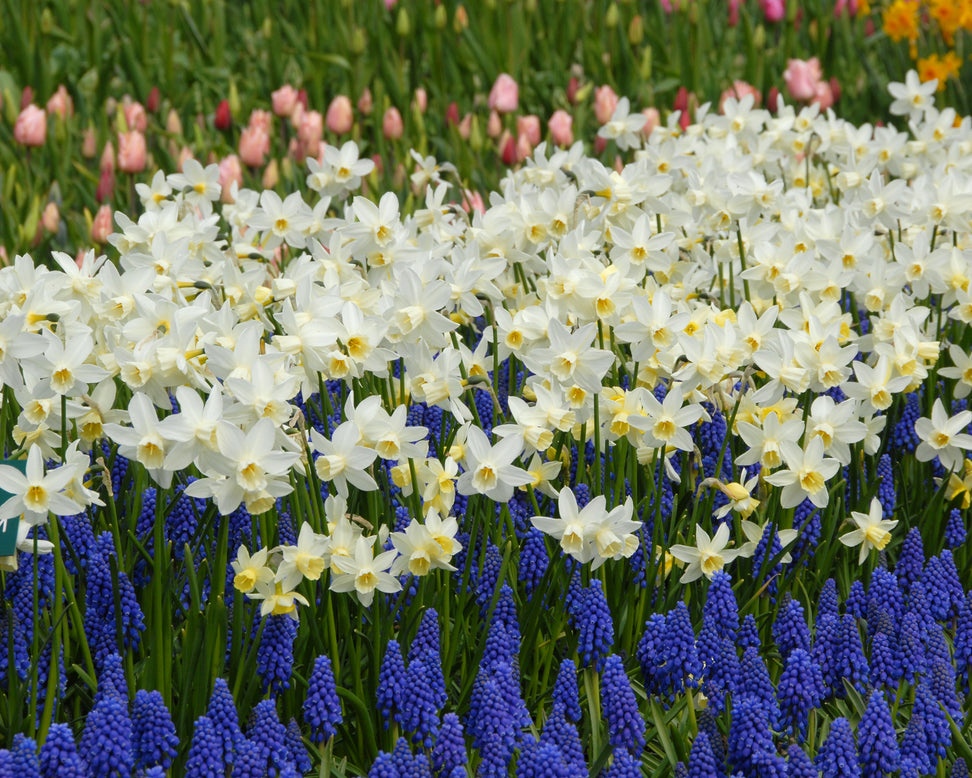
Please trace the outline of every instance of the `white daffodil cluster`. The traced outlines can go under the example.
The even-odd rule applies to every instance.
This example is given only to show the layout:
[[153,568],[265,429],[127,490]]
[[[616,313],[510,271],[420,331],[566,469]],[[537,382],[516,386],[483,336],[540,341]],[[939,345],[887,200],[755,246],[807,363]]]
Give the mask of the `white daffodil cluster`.
[[[354,592],[364,606],[372,604],[375,591],[393,593],[401,590],[400,576],[408,573],[422,578],[434,569],[455,571],[450,559],[463,548],[456,538],[458,523],[454,517],[443,518],[431,507],[422,522],[412,521],[403,532],[389,532],[384,526],[374,535],[365,534],[366,520],[347,513],[347,501],[341,496],[329,496],[324,503],[328,534],[316,533],[308,523],[302,523],[296,545],[281,545],[273,549],[263,547],[251,555],[245,546],[240,547],[237,558],[232,564],[235,588],[251,599],[261,601],[261,615],[288,614],[297,619],[296,604],[309,604],[295,588],[304,580],[319,581],[326,572],[330,572],[330,589],[339,592]],[[376,546],[385,549],[376,555]]]
[[[310,477],[310,467],[339,497],[379,488],[378,470],[386,463],[396,484],[447,524],[457,493],[506,502],[518,488],[565,496],[557,442],[598,440],[607,453],[626,440],[643,466],[661,461],[675,478],[671,456],[693,455],[692,429],[708,417],[703,401],[732,417],[738,465],[761,465],[760,481],[723,484],[737,513],[761,512],[777,486],[783,509],[808,500],[825,507],[834,475],[861,453],[877,453],[894,399],[940,377],[956,382],[958,397],[972,389],[968,338],[948,337],[972,319],[972,122],[924,103],[911,114],[909,128],[854,126],[815,106],[760,111],[749,98],[727,101],[723,115],[706,112],[683,133],[675,120],[641,140],[618,115],[615,134],[634,147],[630,162],[611,170],[576,146],[554,151],[543,145],[489,197],[486,212],[469,214],[447,203],[449,166],[422,160],[425,201],[408,215],[391,192],[374,201],[352,194],[370,168],[351,143],[311,163],[308,185],[320,199],[233,189],[231,205],[219,206],[218,171],[194,162],[142,189],[144,212],[136,221],[116,213],[116,262],[88,253],[79,263],[57,253],[50,268],[23,255],[0,271],[0,373],[4,401],[18,408],[12,439],[32,456],[58,460],[64,429],[83,452],[106,438],[163,486],[192,472],[191,497],[212,497],[220,513],[265,512],[294,489],[293,473]],[[368,593],[392,587],[392,572],[449,566],[446,544],[439,553],[417,529],[375,556],[378,540],[357,540],[331,560],[334,587]],[[938,404],[916,430],[922,441],[916,457],[959,471],[972,439],[958,430],[969,421]],[[495,393],[487,376],[507,357],[527,368],[525,382],[489,434],[477,424],[476,393]],[[355,386],[334,429],[308,432],[294,398],[312,396],[333,379]],[[406,422],[408,400],[440,407],[459,426],[447,450],[430,449],[427,428]],[[560,535],[567,551],[591,560],[630,552],[626,526],[603,537]],[[270,581],[253,574],[253,586],[286,587],[302,563],[284,561]],[[719,561],[710,555],[698,567],[707,574]],[[450,534],[425,524],[431,538]]]

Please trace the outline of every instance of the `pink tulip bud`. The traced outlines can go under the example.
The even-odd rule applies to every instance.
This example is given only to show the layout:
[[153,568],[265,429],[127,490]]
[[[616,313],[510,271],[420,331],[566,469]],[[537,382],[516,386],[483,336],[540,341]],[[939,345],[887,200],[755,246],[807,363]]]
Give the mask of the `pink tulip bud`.
[[771,23],[776,23],[782,21],[785,17],[785,0],[759,0],[762,11],[766,20]]
[[297,104],[298,94],[297,90],[290,84],[286,84],[271,93],[272,109],[274,114],[280,117],[289,117],[293,112]]
[[99,163],[99,168],[101,171],[108,170],[114,171],[115,161],[115,151],[112,142],[107,140],[102,152]]
[[92,224],[92,230],[91,237],[93,242],[97,244],[104,244],[112,231],[112,212],[111,208],[108,204],[104,204],[97,211]]
[[47,126],[46,115],[44,111],[33,104],[28,104],[20,113],[16,121],[14,129],[14,138],[16,142],[29,147],[39,147],[44,145],[46,138]]
[[612,88],[608,85],[604,85],[595,89],[594,94],[594,108],[595,116],[599,124],[604,125],[610,120],[616,108],[619,98]]
[[118,152],[118,167],[123,172],[132,174],[141,172],[145,169],[147,158],[147,153],[145,136],[139,130],[131,130],[127,132],[118,134],[119,145]]
[[517,117],[517,132],[518,136],[525,136],[531,147],[535,146],[540,142],[541,134],[540,121],[538,116],[534,115],[525,115]]
[[399,139],[403,136],[404,130],[403,120],[401,115],[397,108],[390,106],[383,115],[382,126],[383,133],[386,139],[393,140]]
[[809,60],[789,59],[787,68],[783,75],[790,96],[797,100],[807,102],[813,100],[817,92],[817,85],[820,81],[822,76],[819,60],[814,57]]
[[7,250],[5,246],[0,245],[0,266],[7,266],[9,263],[9,256]]
[[840,100],[841,92],[841,88],[839,82],[836,77],[831,77],[829,84],[831,89],[833,101],[835,103]]
[[44,229],[49,233],[53,233],[57,232],[60,222],[60,218],[58,205],[52,201],[47,203],[41,217],[41,223]]
[[492,138],[499,137],[503,130],[501,118],[496,110],[492,110],[489,117],[487,125],[487,135]]
[[177,158],[177,168],[178,172],[182,172],[185,161],[195,157],[192,151],[188,146],[183,146],[179,151]]
[[727,23],[731,27],[736,27],[739,23],[739,10],[743,0],[729,0],[728,4],[729,10]]
[[366,116],[370,115],[373,109],[373,97],[370,89],[366,87],[359,98],[357,105],[358,112]]
[[273,189],[279,181],[279,166],[276,159],[271,159],[264,172],[262,179],[262,187],[265,189]]
[[214,115],[214,126],[217,130],[226,131],[230,129],[232,125],[232,113],[228,99],[222,99],[218,105]]
[[769,89],[767,96],[767,107],[771,112],[775,113],[778,106],[778,98],[780,97],[780,93],[777,87],[774,86]]
[[458,130],[461,138],[468,140],[471,134],[472,124],[472,120],[473,118],[471,113],[467,113],[459,123]]
[[28,85],[23,88],[21,96],[20,109],[22,111],[32,103],[34,98],[34,92],[31,86]]
[[516,163],[517,157],[516,140],[508,130],[504,130],[499,142],[499,147],[501,151],[501,158],[504,164],[510,166]]
[[265,156],[270,150],[270,140],[263,127],[259,125],[250,125],[242,130],[239,143],[239,159],[246,165],[250,167],[262,167],[265,161]]
[[96,199],[99,203],[108,201],[113,197],[115,185],[115,177],[113,167],[109,167],[101,169],[98,185],[96,189]]
[[739,100],[748,95],[753,95],[754,99],[754,107],[759,107],[761,100],[761,95],[757,89],[746,82],[738,80],[733,82],[732,86],[724,91],[720,97],[719,106],[719,112],[723,113],[726,100],[733,98]]
[[490,109],[503,113],[511,113],[516,111],[518,107],[518,84],[509,74],[501,73],[496,80],[490,92],[488,99],[488,105]]
[[528,158],[533,153],[533,146],[530,142],[529,137],[525,134],[519,134],[517,138],[516,147],[516,161],[521,162]]
[[166,119],[166,131],[173,136],[178,137],[182,135],[183,129],[181,121],[178,112],[174,109],[170,109]]
[[445,115],[445,118],[447,126],[454,126],[458,125],[460,119],[458,106],[456,102],[452,101],[447,108]]
[[242,187],[243,183],[242,168],[240,159],[237,155],[231,154],[219,162],[219,182],[221,189],[221,201],[224,203],[233,203],[234,199],[231,192],[231,186],[234,181],[238,187]]
[[123,101],[123,111],[126,124],[129,130],[137,130],[144,133],[147,127],[147,117],[145,109],[141,103],[131,101],[128,99]]
[[600,136],[596,136],[594,142],[594,151],[596,155],[602,154],[605,150],[607,146],[607,139]]
[[834,104],[835,99],[829,82],[825,81],[820,81],[815,86],[815,93],[812,102],[818,104],[821,110],[824,111],[829,108]]
[[160,91],[157,86],[153,86],[150,91],[146,101],[146,110],[151,113],[154,113],[158,110],[160,102]]
[[580,87],[580,80],[575,76],[570,76],[566,90],[566,95],[569,103],[572,105],[576,105],[576,95]]
[[415,90],[413,104],[415,108],[417,108],[420,113],[424,114],[427,110],[428,100],[426,89],[420,87]]
[[472,211],[476,211],[480,213],[485,213],[485,207],[483,199],[481,195],[478,191],[472,191],[464,188],[463,193],[463,198],[460,206],[468,213]]
[[326,117],[326,125],[329,131],[339,135],[349,133],[354,125],[353,108],[350,99],[344,95],[338,95],[331,102],[327,110]]
[[265,134],[269,137],[271,133],[273,119],[272,115],[269,111],[258,109],[254,109],[251,113],[248,122],[248,126],[252,127],[256,126],[261,128]]
[[573,144],[573,136],[572,129],[573,117],[566,111],[562,109],[558,109],[551,117],[548,123],[548,128],[551,134],[551,138],[556,145],[565,147]]
[[90,159],[96,155],[97,143],[96,135],[94,129],[90,127],[84,131],[82,139],[82,146],[81,151],[83,158]]
[[654,129],[660,125],[661,121],[660,114],[657,108],[652,107],[644,108],[642,112],[645,117],[645,123],[641,131],[646,138],[651,135]]
[[298,128],[297,135],[306,155],[307,150],[312,149],[316,149],[323,135],[324,119],[319,111],[306,111],[302,114]]
[[55,115],[60,119],[65,119],[73,115],[73,101],[63,83],[48,100],[46,106],[47,113],[50,115]]

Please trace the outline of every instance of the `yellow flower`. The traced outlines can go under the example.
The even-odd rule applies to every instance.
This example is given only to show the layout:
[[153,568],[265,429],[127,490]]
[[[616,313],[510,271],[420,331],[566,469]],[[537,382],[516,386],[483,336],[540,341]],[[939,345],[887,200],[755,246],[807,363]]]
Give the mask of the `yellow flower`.
[[938,80],[938,91],[944,91],[946,79],[957,76],[961,67],[962,61],[954,52],[948,52],[941,58],[935,53],[926,58],[917,60],[917,68],[921,82],[926,82],[936,79]]
[[896,0],[883,12],[883,30],[895,43],[906,39],[914,41],[918,38],[919,24],[919,4],[910,0]]

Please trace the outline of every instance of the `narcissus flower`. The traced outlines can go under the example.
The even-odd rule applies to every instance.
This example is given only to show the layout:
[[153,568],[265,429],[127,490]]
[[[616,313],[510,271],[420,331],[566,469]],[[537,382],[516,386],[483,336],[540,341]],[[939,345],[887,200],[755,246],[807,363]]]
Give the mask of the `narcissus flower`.
[[849,547],[860,545],[859,564],[863,564],[871,549],[883,550],[891,539],[891,532],[897,524],[898,520],[884,520],[881,503],[876,496],[871,501],[869,513],[851,512],[851,520],[857,525],[857,529],[843,535],[839,537],[840,542]]
[[714,573],[721,570],[741,553],[741,549],[726,549],[729,539],[729,523],[721,524],[712,538],[700,525],[696,529],[696,546],[690,546],[678,544],[670,547],[669,552],[677,559],[688,565],[679,581],[684,584],[692,582],[703,576],[710,579]]

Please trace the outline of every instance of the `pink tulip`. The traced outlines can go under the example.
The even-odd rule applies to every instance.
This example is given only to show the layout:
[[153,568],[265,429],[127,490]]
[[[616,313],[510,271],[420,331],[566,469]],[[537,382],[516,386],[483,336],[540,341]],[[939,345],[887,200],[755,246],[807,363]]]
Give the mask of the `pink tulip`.
[[184,163],[189,159],[194,158],[194,154],[190,148],[184,145],[179,151],[177,158],[177,171],[182,172]]
[[596,118],[599,124],[604,125],[610,120],[616,108],[619,98],[612,88],[608,85],[604,85],[595,89],[594,94],[594,110]]
[[573,136],[572,129],[573,117],[566,111],[562,109],[558,109],[551,117],[548,123],[548,128],[554,143],[559,146],[569,146],[573,144]]
[[138,102],[134,102],[129,100],[123,100],[123,111],[126,124],[129,130],[137,130],[144,133],[147,126],[147,116],[144,106]]
[[180,116],[175,109],[170,109],[166,118],[166,132],[177,137],[182,135],[183,129]]
[[49,115],[55,115],[62,120],[72,115],[74,111],[72,99],[67,91],[66,87],[62,83],[49,99],[46,105],[46,110]]
[[759,107],[761,100],[761,95],[756,88],[744,81],[738,80],[733,82],[732,86],[724,91],[720,97],[719,106],[719,112],[723,113],[725,101],[732,97],[737,100],[741,100],[746,96],[751,94],[754,98],[754,107]]
[[53,233],[57,231],[60,223],[60,218],[58,206],[52,201],[47,203],[41,217],[41,224],[46,232]]
[[461,206],[467,213],[472,211],[476,211],[480,213],[485,213],[485,207],[483,199],[481,195],[478,191],[472,191],[464,188]]
[[536,146],[540,141],[541,136],[540,119],[535,115],[527,115],[517,117],[517,132],[518,136],[525,136],[531,147]]
[[445,114],[445,118],[447,126],[458,126],[460,118],[458,104],[453,100],[447,108]]
[[528,158],[532,154],[533,148],[528,136],[524,134],[520,134],[517,138],[515,150],[516,154],[516,161],[521,162]]
[[352,129],[354,120],[353,113],[353,108],[350,99],[344,95],[338,95],[331,102],[327,110],[326,117],[326,124],[329,131],[339,135],[348,133]]
[[645,117],[645,123],[641,130],[642,134],[646,137],[650,136],[654,129],[658,127],[661,123],[660,113],[657,108],[652,107],[644,108],[642,112]]
[[504,130],[499,141],[499,146],[501,153],[501,158],[504,164],[508,165],[512,165],[517,161],[516,146],[516,141],[508,130]]
[[92,232],[91,236],[93,241],[98,244],[102,244],[106,242],[108,237],[112,231],[112,211],[110,205],[104,204],[97,211],[92,224]]
[[265,169],[261,183],[263,189],[273,189],[279,181],[279,167],[276,159],[272,159]]
[[99,182],[96,191],[96,200],[99,202],[105,202],[111,199],[113,196],[115,185],[115,177],[113,167],[104,168],[100,171]]
[[265,161],[265,156],[270,150],[270,140],[263,127],[259,125],[250,125],[242,130],[239,143],[239,159],[246,165],[250,167],[262,167]]
[[814,57],[809,60],[789,59],[787,68],[783,75],[789,94],[795,99],[801,101],[810,101],[815,97],[817,85],[820,81],[822,76],[819,60]]
[[319,111],[305,111],[301,117],[297,132],[299,140],[306,154],[308,150],[315,150],[323,136],[324,119]]
[[471,135],[472,123],[473,118],[471,113],[467,113],[458,124],[459,136],[465,140],[469,139]]
[[271,100],[273,113],[280,117],[289,117],[293,113],[298,101],[298,91],[291,84],[286,84],[271,93]]
[[145,169],[147,158],[147,153],[145,137],[139,130],[131,130],[127,132],[118,134],[119,145],[118,152],[118,168],[123,172],[132,174],[141,172]]
[[729,0],[728,4],[729,8],[728,18],[727,22],[730,27],[736,27],[739,22],[739,10],[742,4],[742,0]]
[[382,128],[385,139],[394,140],[400,139],[403,135],[404,131],[403,119],[397,108],[391,106],[385,111],[382,121]]
[[84,131],[82,139],[82,147],[81,152],[83,157],[89,159],[93,158],[96,154],[97,142],[95,132],[93,128],[89,128]]
[[29,147],[39,147],[44,145],[46,138],[47,126],[46,113],[36,105],[28,104],[20,113],[16,121],[14,129],[14,138],[16,142]]
[[219,162],[219,182],[221,189],[221,201],[224,203],[233,203],[234,199],[231,193],[231,186],[234,181],[238,187],[242,187],[243,183],[242,168],[240,159],[237,155],[231,154]]
[[492,138],[499,137],[503,130],[501,118],[496,110],[492,110],[487,123],[487,135]]
[[255,109],[251,113],[248,122],[248,126],[253,127],[260,127],[269,138],[271,133],[273,119],[271,113],[265,110]]
[[836,100],[830,84],[826,81],[820,81],[815,86],[815,93],[812,102],[818,104],[821,110],[824,111],[832,106]]
[[423,114],[426,112],[428,104],[428,98],[426,90],[421,87],[415,89],[413,105],[417,108],[419,112]]
[[488,99],[488,107],[500,113],[511,113],[516,111],[518,107],[518,84],[509,74],[501,73],[496,80],[490,92]]
[[773,23],[779,22],[784,19],[786,11],[785,0],[760,0],[760,5],[766,21]]
[[114,147],[111,141],[107,141],[103,149],[99,162],[99,169],[103,171],[107,170],[114,171],[115,163],[115,152]]
[[366,116],[370,115],[373,109],[373,97],[370,89],[366,87],[359,98],[357,105],[358,112]]

